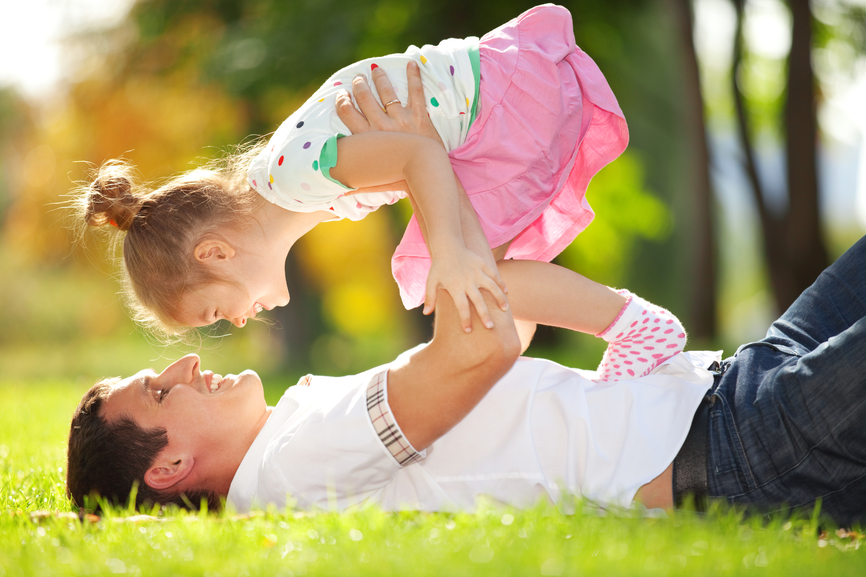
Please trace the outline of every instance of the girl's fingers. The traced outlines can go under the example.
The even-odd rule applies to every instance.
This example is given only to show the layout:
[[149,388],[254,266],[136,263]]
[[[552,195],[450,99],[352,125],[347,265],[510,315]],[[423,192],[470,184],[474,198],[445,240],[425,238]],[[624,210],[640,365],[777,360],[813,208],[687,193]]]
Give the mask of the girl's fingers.
[[469,299],[474,307],[483,325],[488,329],[492,329],[494,325],[490,316],[489,311],[483,298],[479,290],[476,288],[469,292],[468,295]]
[[498,267],[492,269],[485,264],[481,270],[484,274],[477,286],[487,289],[496,300],[502,311],[506,311],[508,307],[506,295],[508,291],[507,287],[504,281],[498,271]]
[[348,91],[343,90],[336,96],[336,107],[338,116],[353,134],[369,131],[371,128],[367,118],[360,112],[355,107],[352,102],[352,98]]
[[[378,67],[372,70],[372,75],[375,86],[383,105],[398,99],[395,91],[386,73],[380,68]],[[402,103],[397,102],[385,107],[385,113],[399,105],[402,106]]]
[[495,281],[502,291],[506,294],[508,293],[508,289],[506,284],[504,280],[502,279],[500,274],[497,271],[494,277],[493,277]]
[[455,295],[451,294],[458,312],[461,324],[465,333],[469,333],[472,329],[471,312],[469,301],[464,293],[462,293]]
[[489,277],[481,280],[479,283],[479,288],[487,290],[496,301],[502,311],[507,311],[509,306],[507,298],[505,293],[502,289],[499,284]]

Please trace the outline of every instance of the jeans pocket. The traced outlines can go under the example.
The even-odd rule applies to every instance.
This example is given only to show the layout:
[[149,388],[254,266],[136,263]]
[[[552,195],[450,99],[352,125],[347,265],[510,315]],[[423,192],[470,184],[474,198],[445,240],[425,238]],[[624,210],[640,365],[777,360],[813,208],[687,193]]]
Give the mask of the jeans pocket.
[[712,495],[731,497],[744,494],[755,488],[755,484],[751,469],[747,460],[739,431],[723,396],[714,395],[714,405],[711,409],[710,418],[709,459],[708,470],[710,490]]
[[739,461],[737,457],[737,448],[739,444],[729,431],[723,411],[717,410],[711,412],[710,419],[711,438],[710,449],[710,457],[711,473],[718,475],[740,470]]

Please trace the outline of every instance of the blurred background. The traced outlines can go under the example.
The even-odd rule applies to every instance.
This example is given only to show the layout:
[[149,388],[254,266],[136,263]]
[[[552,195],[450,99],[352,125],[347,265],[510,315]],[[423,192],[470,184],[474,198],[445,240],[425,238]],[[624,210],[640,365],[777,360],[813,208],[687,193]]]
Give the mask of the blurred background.
[[[209,331],[195,347],[167,348],[132,324],[118,295],[117,266],[105,240],[94,234],[75,244],[63,202],[92,164],[122,156],[136,163],[145,179],[158,179],[194,167],[253,134],[269,134],[333,72],[354,61],[452,37],[480,36],[533,5],[515,0],[139,0],[0,0],[0,327],[0,380],[76,379],[87,385],[98,377],[131,373],[147,365],[160,369],[181,352],[199,351],[207,368],[227,373],[251,366],[282,385],[306,373],[343,374],[380,364],[430,336],[430,319],[402,308],[388,262],[409,216],[410,206],[380,210],[363,221],[321,225],[295,246],[286,265],[292,303],[240,331],[225,323]],[[690,331],[690,347],[734,348],[744,340],[762,337],[767,325],[818,273],[866,231],[866,0],[578,0],[564,3],[573,13],[577,43],[601,66],[629,122],[629,150],[592,180],[587,194],[597,219],[556,261],[603,283],[627,287],[677,313]],[[592,339],[541,329],[530,352],[592,369],[603,349]]]

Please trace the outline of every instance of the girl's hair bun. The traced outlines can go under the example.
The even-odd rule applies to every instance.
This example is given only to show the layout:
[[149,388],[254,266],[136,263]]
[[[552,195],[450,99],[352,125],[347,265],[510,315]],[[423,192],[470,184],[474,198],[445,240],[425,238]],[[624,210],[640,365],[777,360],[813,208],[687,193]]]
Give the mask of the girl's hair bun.
[[107,162],[100,167],[96,174],[85,195],[84,220],[88,225],[95,226],[112,225],[123,231],[129,230],[142,205],[142,201],[135,193],[135,187],[132,167],[122,161],[115,160]]

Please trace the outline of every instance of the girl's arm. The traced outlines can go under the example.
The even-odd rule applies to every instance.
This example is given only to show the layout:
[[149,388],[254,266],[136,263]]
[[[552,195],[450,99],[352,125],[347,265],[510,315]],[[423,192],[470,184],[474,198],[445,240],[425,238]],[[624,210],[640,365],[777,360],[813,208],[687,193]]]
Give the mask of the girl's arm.
[[370,132],[345,137],[338,140],[338,163],[330,172],[332,177],[353,188],[366,187],[405,180],[410,188],[410,194],[425,222],[429,249],[433,260],[427,283],[425,312],[430,313],[435,307],[438,288],[445,288],[454,299],[464,330],[471,331],[470,302],[476,307],[483,323],[490,329],[493,325],[487,307],[479,291],[483,288],[489,291],[503,309],[508,307],[503,290],[497,285],[498,272],[476,254],[466,248],[463,237],[459,198],[449,159],[442,146],[427,138],[409,134],[389,132]]
[[[426,137],[444,147],[440,137],[429,118],[426,110],[424,92],[419,69],[415,62],[407,64],[408,100],[405,104],[391,104],[385,111],[381,108],[364,76],[360,75],[353,80],[352,94],[344,90],[338,97],[336,103],[338,115],[353,134],[375,131],[398,132]],[[485,261],[496,274],[494,278],[506,294],[507,288],[498,273],[490,247],[478,221],[477,215],[456,174],[454,178],[458,193],[461,227],[465,246]],[[386,73],[380,68],[371,71],[380,100],[387,102],[398,99]],[[429,246],[430,240],[423,212],[410,194],[410,199],[423,237]],[[408,184],[404,180],[395,184],[365,188],[363,192],[373,192],[381,190],[401,190],[411,194]],[[353,104],[353,96],[360,110]],[[429,312],[425,306],[425,314]]]

